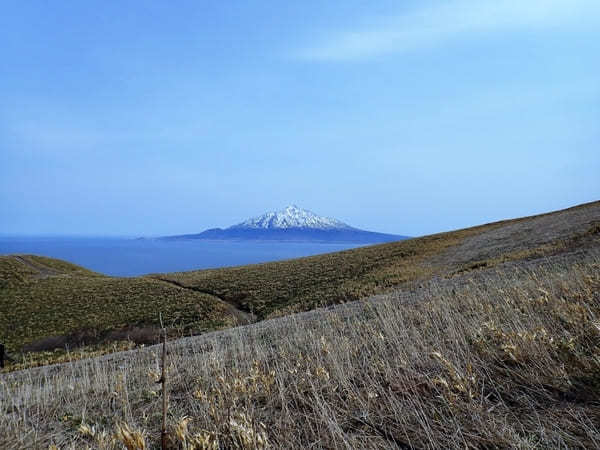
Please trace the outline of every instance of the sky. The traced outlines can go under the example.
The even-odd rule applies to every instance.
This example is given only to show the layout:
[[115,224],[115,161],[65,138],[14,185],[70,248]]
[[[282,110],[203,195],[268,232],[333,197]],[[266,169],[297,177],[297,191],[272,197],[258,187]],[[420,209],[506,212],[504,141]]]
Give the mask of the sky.
[[58,2],[9,0],[1,3],[0,25],[0,234],[151,236],[190,233],[241,222],[248,217],[294,204],[364,229],[415,236],[559,209],[600,199],[600,2],[593,0],[332,1],[180,1]]

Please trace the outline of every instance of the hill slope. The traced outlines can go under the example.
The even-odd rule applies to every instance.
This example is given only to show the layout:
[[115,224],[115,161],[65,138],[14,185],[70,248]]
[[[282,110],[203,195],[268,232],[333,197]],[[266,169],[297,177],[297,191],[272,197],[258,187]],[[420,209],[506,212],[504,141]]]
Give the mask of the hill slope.
[[591,245],[597,245],[600,235],[597,230],[600,225],[600,201],[553,213],[493,223],[471,228],[402,241],[287,261],[231,268],[153,275],[153,278],[172,281],[183,287],[209,293],[235,305],[240,309],[254,312],[260,318],[267,318],[333,304],[356,300],[401,285],[418,282],[437,276],[447,276],[481,267],[490,267],[504,261],[537,258]]
[[[159,325],[159,312],[173,335],[188,335],[238,324],[351,301],[401,288],[416,290],[430,279],[456,277],[469,272],[490,268],[512,261],[527,261],[598,247],[600,239],[600,201],[553,213],[494,223],[457,231],[323,255],[280,262],[222,269],[151,275],[137,278],[118,278],[101,276],[61,261],[19,255],[0,257],[0,341],[7,344],[9,352],[16,356],[22,349],[50,349],[83,344],[103,344],[108,352],[111,342],[130,338],[138,342],[151,342]],[[40,363],[60,360],[64,355],[55,352],[41,354]]]
[[[15,355],[22,350],[42,352],[28,362],[35,364],[63,359],[65,346],[71,348],[83,345],[90,345],[92,351],[110,351],[112,342],[132,339],[140,343],[155,342],[160,312],[173,332],[185,333],[191,331],[195,333],[231,326],[245,322],[231,306],[212,296],[184,289],[149,278],[118,278],[101,275],[60,260],[29,255],[0,256],[0,341],[6,345],[9,352]],[[42,351],[63,349],[49,353]],[[105,344],[103,349],[97,344]]]
[[[482,227],[427,259],[434,270],[449,269],[446,273],[399,286],[380,296],[172,342],[168,346],[168,414],[169,448],[371,448],[376,449],[407,448],[598,448],[600,441],[600,253],[598,217],[589,206],[552,215]],[[0,448],[121,448],[126,443],[131,449],[159,448],[162,399],[156,385],[160,347],[153,347],[0,376]],[[536,232],[522,233],[532,225]]]

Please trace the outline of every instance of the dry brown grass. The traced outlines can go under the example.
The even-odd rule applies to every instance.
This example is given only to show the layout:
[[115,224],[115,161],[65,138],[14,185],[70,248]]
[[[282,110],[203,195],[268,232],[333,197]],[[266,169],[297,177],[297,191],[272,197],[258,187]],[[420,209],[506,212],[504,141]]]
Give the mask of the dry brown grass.
[[[524,263],[507,262],[447,279],[433,279],[414,289],[409,288],[368,300],[290,316],[171,343],[168,368],[170,440],[172,448],[600,448],[600,250],[592,247]],[[160,348],[156,347],[60,366],[3,375],[0,384],[0,448],[14,448],[156,448],[160,437],[161,401],[156,383]]]

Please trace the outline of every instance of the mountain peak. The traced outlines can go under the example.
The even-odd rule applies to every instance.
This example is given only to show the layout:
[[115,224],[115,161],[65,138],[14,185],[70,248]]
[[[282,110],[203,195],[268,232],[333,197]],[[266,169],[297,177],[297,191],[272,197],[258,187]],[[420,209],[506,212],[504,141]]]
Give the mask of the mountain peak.
[[310,211],[291,204],[283,209],[269,212],[224,229],[214,228],[195,234],[165,237],[165,239],[231,240],[240,241],[248,241],[317,242],[329,242],[367,244],[396,241],[406,237],[362,230],[350,226],[338,220],[317,215]]
[[268,212],[260,216],[254,217],[234,226],[229,229],[277,229],[304,228],[325,230],[344,229],[353,229],[348,225],[335,219],[319,216],[310,211],[292,204],[281,210]]

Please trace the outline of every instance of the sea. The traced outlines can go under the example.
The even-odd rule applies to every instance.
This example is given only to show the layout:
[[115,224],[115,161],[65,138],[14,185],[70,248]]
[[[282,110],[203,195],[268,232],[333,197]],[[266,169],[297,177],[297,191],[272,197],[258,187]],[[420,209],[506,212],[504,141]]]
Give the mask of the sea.
[[229,241],[171,240],[101,237],[0,237],[0,255],[11,254],[31,254],[61,259],[107,275],[123,277],[130,277],[153,273],[160,273],[226,267],[282,260],[339,251],[362,246],[366,244],[264,241]]

